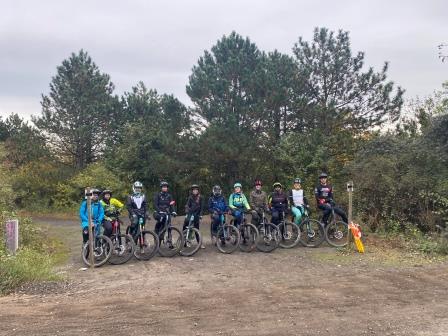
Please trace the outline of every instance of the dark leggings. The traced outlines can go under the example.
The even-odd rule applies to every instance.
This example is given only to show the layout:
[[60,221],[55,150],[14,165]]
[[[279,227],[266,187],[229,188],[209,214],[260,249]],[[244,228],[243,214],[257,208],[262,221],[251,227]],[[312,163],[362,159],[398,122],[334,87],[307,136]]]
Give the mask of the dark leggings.
[[103,221],[104,235],[110,238],[112,234],[113,229],[112,226],[112,222],[107,220],[105,220]]
[[[217,213],[215,213],[211,215],[211,235],[212,237],[216,237],[217,235],[218,229],[220,225],[221,221],[221,216],[225,216]],[[225,222],[225,217],[224,220]]]
[[154,214],[155,221],[156,220],[155,228],[155,232],[158,236],[160,233],[163,229],[164,228],[166,219],[166,215],[161,215],[156,212]]
[[[327,204],[319,204],[318,207],[320,209],[323,211],[323,215],[322,220],[325,226],[326,224],[327,226],[328,218],[331,213],[332,206],[330,204],[326,203]],[[344,211],[341,209],[337,207],[333,207],[335,213],[341,217],[343,221],[343,222],[348,223],[348,220],[346,215]]]
[[283,210],[281,209],[277,209],[273,208],[272,211],[272,223],[276,225],[280,224],[280,222],[283,218]]
[[136,239],[136,237],[140,234],[139,219],[142,218],[143,218],[143,225],[145,225],[146,220],[145,216],[132,215],[131,217],[130,215],[130,224],[129,231],[128,233]]

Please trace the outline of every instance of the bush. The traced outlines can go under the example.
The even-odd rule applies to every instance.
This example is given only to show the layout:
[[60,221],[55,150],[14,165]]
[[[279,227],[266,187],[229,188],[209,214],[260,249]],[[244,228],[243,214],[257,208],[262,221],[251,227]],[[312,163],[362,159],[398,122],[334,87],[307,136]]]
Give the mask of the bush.
[[30,282],[46,280],[56,280],[59,278],[53,271],[53,265],[52,258],[47,254],[28,248],[24,248],[20,250],[16,256],[7,256],[0,253],[0,293],[7,293],[11,291],[15,288],[25,283]]
[[56,187],[56,192],[53,198],[53,204],[55,208],[62,209],[72,209],[78,207],[83,196],[85,187],[89,186],[103,189],[107,188],[112,190],[114,193],[114,197],[121,199],[125,199],[129,186],[127,183],[122,181],[119,177],[100,163],[96,163],[90,165],[85,169],[75,175],[67,181],[58,183]]
[[16,256],[8,256],[3,239],[5,235],[4,228],[5,219],[12,218],[17,218],[14,213],[4,211],[0,213],[0,235],[1,239],[0,250],[0,293],[8,293],[18,286],[28,282],[44,280],[55,280],[58,278],[53,271],[53,256],[50,252],[59,252],[54,249],[54,241],[50,241],[47,237],[44,236],[44,232],[28,218],[20,219],[19,224],[19,250]]

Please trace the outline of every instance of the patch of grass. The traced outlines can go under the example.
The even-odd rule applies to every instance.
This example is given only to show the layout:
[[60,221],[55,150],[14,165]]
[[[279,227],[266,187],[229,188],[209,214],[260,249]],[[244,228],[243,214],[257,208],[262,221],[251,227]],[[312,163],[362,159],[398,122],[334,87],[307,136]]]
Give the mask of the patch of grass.
[[[11,292],[20,285],[31,282],[59,280],[63,278],[55,274],[54,266],[64,263],[68,257],[68,248],[59,237],[47,228],[41,226],[27,218],[21,218],[19,222],[19,250],[16,256],[8,256],[3,245],[0,246],[0,294],[5,294]],[[6,217],[15,218],[14,214],[11,214]]]
[[69,219],[78,218],[78,213],[79,209],[77,208],[75,209],[58,210],[50,209],[43,209],[45,210],[40,209],[35,211],[25,210],[20,210],[18,214],[22,217],[50,217],[56,219]]
[[446,261],[448,260],[448,256],[440,252],[439,247],[444,246],[428,237],[421,235],[414,236],[410,235],[398,234],[369,233],[363,237],[363,241],[365,248],[365,253],[361,254],[357,252],[354,244],[345,248],[333,249],[319,249],[313,254],[313,258],[320,261],[343,265],[347,265],[359,263],[369,264],[377,266],[398,267],[421,266]]
[[55,280],[59,280],[62,278],[55,274],[53,270],[54,262],[53,258],[48,254],[28,248],[22,248],[16,256],[10,256],[4,255],[0,256],[0,293],[3,294],[9,293],[17,287],[25,283],[38,281]]

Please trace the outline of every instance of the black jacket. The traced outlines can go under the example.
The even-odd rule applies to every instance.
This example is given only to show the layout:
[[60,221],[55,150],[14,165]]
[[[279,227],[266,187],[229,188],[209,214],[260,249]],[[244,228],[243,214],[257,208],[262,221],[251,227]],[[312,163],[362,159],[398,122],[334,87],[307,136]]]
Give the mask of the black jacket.
[[155,193],[153,203],[155,212],[173,212],[174,208],[172,204],[173,200],[172,195],[167,192],[157,192],[159,193]]
[[315,188],[315,195],[318,206],[319,205],[327,203],[332,203],[333,201],[333,197],[332,186],[329,184],[324,185],[320,184]]
[[126,202],[126,207],[130,217],[134,214],[140,217],[144,217],[146,216],[147,208],[147,203],[146,196],[147,195],[143,194],[140,196],[132,195],[128,196],[128,198]]
[[195,196],[191,194],[188,198],[187,202],[185,206],[185,210],[186,214],[191,214],[200,215],[202,214],[203,206],[203,200],[202,196],[198,194],[199,195]]
[[282,192],[277,192],[275,191],[270,195],[269,199],[269,203],[270,207],[276,209],[276,210],[287,211],[288,207],[288,198],[285,192],[281,191]]

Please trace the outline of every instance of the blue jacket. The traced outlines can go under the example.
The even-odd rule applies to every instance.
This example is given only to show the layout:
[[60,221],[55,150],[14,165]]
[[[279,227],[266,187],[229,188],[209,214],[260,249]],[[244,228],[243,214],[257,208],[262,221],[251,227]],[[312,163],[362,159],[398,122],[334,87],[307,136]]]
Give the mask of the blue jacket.
[[[101,224],[104,218],[104,209],[99,200],[96,202],[91,202],[92,221],[95,227],[95,229],[98,233]],[[81,226],[83,229],[88,227],[87,201],[85,199],[81,204],[79,212],[80,217],[81,221]]]
[[212,213],[215,211],[216,211],[221,214],[228,210],[228,206],[225,198],[222,195],[217,197],[213,195],[209,198],[208,204],[208,208],[210,213]]

